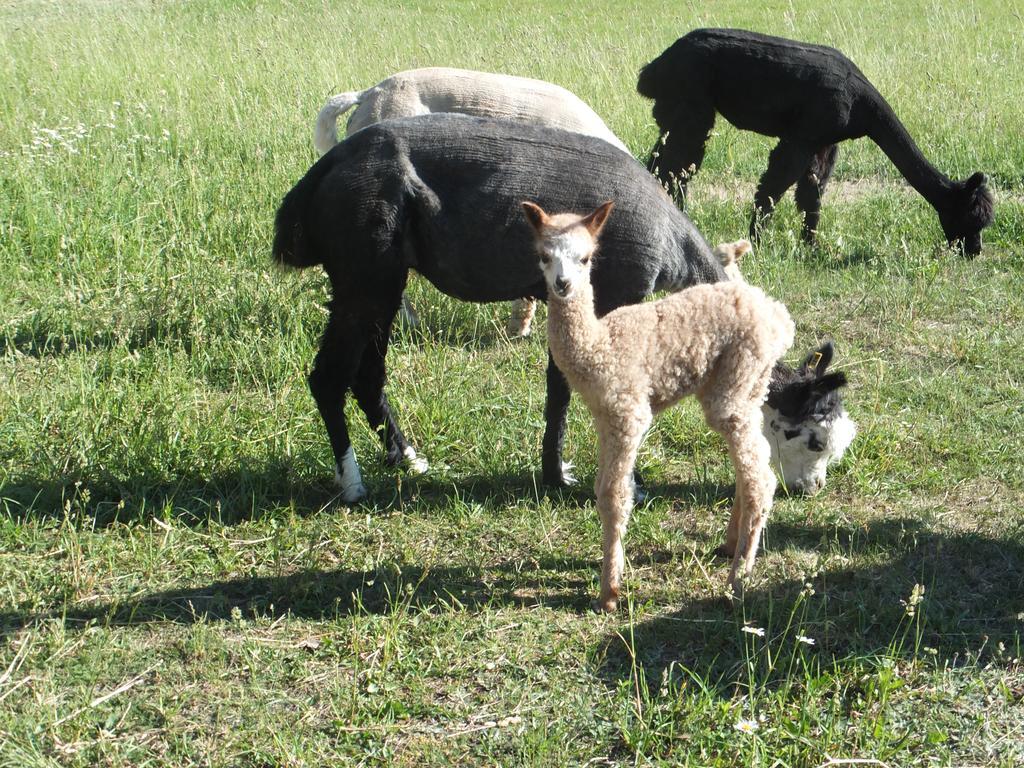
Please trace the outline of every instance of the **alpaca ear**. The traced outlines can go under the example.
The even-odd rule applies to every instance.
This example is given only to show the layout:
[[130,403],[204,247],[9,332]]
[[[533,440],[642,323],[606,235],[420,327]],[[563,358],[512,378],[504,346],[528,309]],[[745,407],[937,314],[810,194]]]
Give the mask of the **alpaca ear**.
[[837,371],[818,378],[813,385],[813,390],[820,395],[824,395],[847,385],[847,378],[844,372]]
[[614,205],[613,201],[606,201],[590,214],[584,218],[581,222],[588,230],[592,237],[596,237],[602,229]]
[[548,223],[550,218],[540,206],[528,201],[525,201],[521,204],[527,219],[535,231],[539,233]]
[[982,172],[976,172],[969,177],[965,184],[966,189],[970,190],[974,190],[986,185],[988,182],[988,178],[986,174]]
[[820,377],[831,363],[834,353],[834,345],[832,340],[828,340],[817,349],[809,354],[800,367],[800,373],[805,374],[812,370]]
[[752,251],[752,245],[748,240],[744,239],[729,243],[722,243],[715,247],[713,252],[723,267],[727,267],[734,264],[738,266],[741,257]]

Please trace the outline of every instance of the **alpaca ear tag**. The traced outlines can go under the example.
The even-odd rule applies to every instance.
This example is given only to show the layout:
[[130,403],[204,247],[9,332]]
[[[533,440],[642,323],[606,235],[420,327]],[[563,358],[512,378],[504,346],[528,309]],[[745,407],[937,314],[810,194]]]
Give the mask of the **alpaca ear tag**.
[[809,371],[816,372],[817,368],[822,359],[823,355],[820,351],[816,351],[813,355],[807,367]]

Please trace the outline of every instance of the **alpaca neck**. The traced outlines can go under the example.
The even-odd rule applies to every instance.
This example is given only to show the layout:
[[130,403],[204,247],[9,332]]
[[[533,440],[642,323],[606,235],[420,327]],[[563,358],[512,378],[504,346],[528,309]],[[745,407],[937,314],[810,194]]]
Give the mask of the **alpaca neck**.
[[548,344],[556,363],[570,380],[588,377],[599,368],[594,362],[608,342],[608,330],[595,315],[593,290],[588,280],[565,301],[551,295],[548,302]]
[[918,192],[936,209],[943,206],[953,185],[950,179],[938,170],[928,161],[887,102],[876,92],[867,135],[879,146],[913,188]]

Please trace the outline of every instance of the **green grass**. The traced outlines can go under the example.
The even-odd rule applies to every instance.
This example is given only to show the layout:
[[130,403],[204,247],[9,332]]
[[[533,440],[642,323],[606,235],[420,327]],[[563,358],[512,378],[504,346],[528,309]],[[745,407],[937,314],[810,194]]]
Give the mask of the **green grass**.
[[[822,765],[830,759],[875,759],[890,765],[1018,765],[1024,758],[1024,581],[1024,363],[1024,117],[1018,46],[1024,23],[1011,4],[871,1],[839,9],[811,3],[602,3],[573,8],[535,2],[448,2],[443,9],[389,3],[23,2],[0,7],[0,643],[0,765]],[[998,208],[981,257],[968,262],[944,250],[934,214],[869,142],[844,144],[815,251],[798,246],[793,202],[782,203],[766,240],[745,266],[748,278],[786,302],[798,324],[797,355],[829,335],[851,380],[847,405],[862,432],[819,497],[777,500],[753,582],[739,605],[722,599],[726,565],[710,554],[724,535],[732,484],[724,449],[688,403],[661,418],[640,455],[653,498],[635,512],[627,540],[629,597],[616,617],[590,614],[599,568],[599,529],[591,491],[596,451],[587,413],[573,405],[567,452],[583,478],[578,491],[545,494],[537,475],[543,416],[544,333],[512,343],[502,333],[507,307],[458,305],[416,281],[411,290],[425,327],[396,334],[389,387],[406,431],[433,466],[426,478],[406,478],[379,465],[375,438],[355,411],[351,422],[373,501],[346,509],[332,496],[330,448],[304,381],[323,324],[324,276],[281,272],[268,263],[274,206],[312,161],[311,123],[324,97],[417,65],[453,65],[539,77],[566,85],[591,103],[638,156],[654,141],[649,105],[634,93],[636,70],[686,30],[699,25],[739,26],[841,46],[881,89],[936,166],[959,178],[981,168],[992,176]],[[741,236],[771,141],[719,123],[692,191],[691,215],[711,242]]]

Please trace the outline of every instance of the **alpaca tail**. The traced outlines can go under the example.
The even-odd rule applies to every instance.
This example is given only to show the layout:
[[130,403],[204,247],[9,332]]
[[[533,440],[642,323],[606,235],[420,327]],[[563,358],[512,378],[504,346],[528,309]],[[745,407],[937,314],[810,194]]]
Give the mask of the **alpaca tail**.
[[642,68],[639,73],[637,85],[637,92],[642,96],[653,99],[678,93],[679,87],[679,81],[677,69],[677,47],[680,41],[676,43]]
[[278,263],[298,268],[309,267],[322,263],[322,258],[308,236],[304,222],[309,207],[322,179],[336,165],[331,158],[321,158],[287,194],[278,208],[275,219],[275,235],[271,253]]
[[337,118],[359,103],[366,91],[353,91],[335,95],[330,98],[318,114],[314,134],[314,146],[321,155],[327,152],[338,143],[337,130]]
[[644,66],[639,73],[637,85],[637,92],[642,96],[649,98],[656,98],[662,89],[659,86],[664,76],[659,65],[660,59],[655,59]]

